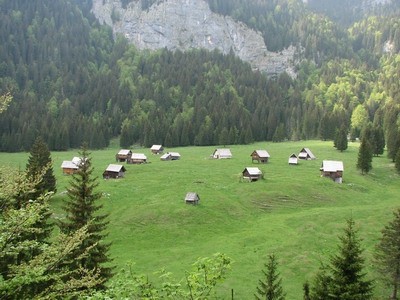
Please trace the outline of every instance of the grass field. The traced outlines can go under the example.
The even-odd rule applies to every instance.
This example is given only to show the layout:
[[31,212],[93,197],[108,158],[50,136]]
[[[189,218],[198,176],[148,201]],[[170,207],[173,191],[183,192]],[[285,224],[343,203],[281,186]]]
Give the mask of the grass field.
[[[211,160],[210,155],[216,147],[190,147],[167,149],[181,153],[181,161],[160,161],[159,156],[151,155],[149,149],[132,149],[148,156],[150,163],[143,165],[125,165],[127,172],[122,180],[103,180],[100,175],[109,163],[115,163],[114,156],[119,149],[115,146],[104,150],[91,152],[93,164],[100,183],[99,190],[104,193],[104,210],[110,213],[109,238],[112,243],[112,256],[118,268],[130,260],[136,263],[137,272],[148,274],[150,279],[157,279],[153,272],[164,267],[179,279],[198,257],[210,256],[217,252],[225,253],[235,261],[226,281],[219,289],[219,294],[229,300],[232,288],[236,299],[252,299],[268,254],[276,253],[287,299],[302,299],[302,286],[305,281],[312,279],[320,263],[336,252],[338,240],[347,219],[353,216],[361,238],[368,270],[371,280],[377,275],[373,272],[372,254],[381,230],[392,217],[392,211],[400,205],[399,176],[395,173],[394,166],[385,156],[374,158],[372,172],[363,176],[355,168],[358,151],[358,143],[349,143],[349,149],[342,153],[335,150],[330,142],[304,141],[281,143],[263,143],[230,146],[234,158],[227,160]],[[71,177],[63,175],[60,168],[62,160],[70,160],[77,155],[77,151],[53,152],[54,169],[58,182],[58,191],[53,201],[56,217],[63,217],[60,205]],[[344,184],[336,184],[329,179],[320,177],[319,169],[323,159],[342,160],[344,164]],[[0,165],[10,165],[24,169],[28,157],[27,153],[8,154],[0,152]],[[299,166],[288,166],[288,156],[292,153],[298,153],[302,147],[309,147],[318,158],[313,161],[300,161]],[[263,172],[266,179],[251,183],[240,181],[241,173],[246,166],[258,166]],[[251,164],[250,153],[256,149],[267,149],[271,156],[269,164]],[[187,191],[198,192],[201,198],[199,206],[186,205],[183,199]],[[377,281],[375,291],[376,299],[385,299],[384,287]]]

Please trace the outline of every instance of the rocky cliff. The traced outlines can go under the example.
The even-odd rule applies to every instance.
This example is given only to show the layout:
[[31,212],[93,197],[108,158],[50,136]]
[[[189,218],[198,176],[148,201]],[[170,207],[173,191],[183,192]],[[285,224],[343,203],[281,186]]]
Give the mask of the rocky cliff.
[[294,76],[292,63],[295,49],[291,47],[278,53],[268,51],[261,34],[249,28],[242,23],[234,21],[232,18],[219,15],[212,12],[207,3],[202,0],[163,0],[153,5],[147,10],[142,10],[140,1],[133,1],[124,9],[119,0],[93,0],[92,11],[99,21],[112,26],[114,33],[121,33],[140,49],[149,49],[153,50],[166,47],[172,51],[178,49],[183,51],[195,48],[202,48],[210,50],[217,49],[226,54],[233,50],[235,54],[244,61],[249,62],[253,69],[272,75],[278,74],[285,71]]

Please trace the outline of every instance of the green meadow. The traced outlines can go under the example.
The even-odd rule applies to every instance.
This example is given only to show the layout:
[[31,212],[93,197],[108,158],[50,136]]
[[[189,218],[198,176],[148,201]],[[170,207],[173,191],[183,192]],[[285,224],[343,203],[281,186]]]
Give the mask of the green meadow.
[[[399,176],[395,172],[393,163],[384,155],[373,159],[373,170],[367,175],[361,175],[356,166],[359,143],[350,143],[348,150],[342,153],[333,148],[332,142],[312,141],[278,143],[262,143],[229,146],[234,158],[225,160],[214,160],[209,157],[217,147],[184,147],[165,150],[181,153],[181,161],[162,161],[146,148],[132,148],[133,152],[145,153],[150,163],[139,165],[124,164],[127,170],[123,179],[102,180],[102,173],[109,163],[115,163],[115,155],[120,149],[115,145],[103,150],[91,151],[92,162],[99,180],[98,191],[103,192],[104,211],[109,213],[109,239],[112,243],[111,254],[118,269],[123,267],[128,261],[133,261],[137,272],[147,274],[150,280],[158,281],[155,272],[163,268],[173,273],[176,279],[184,278],[184,273],[198,257],[212,256],[216,252],[226,253],[234,262],[227,279],[217,290],[224,299],[230,299],[232,288],[236,299],[252,299],[266,258],[273,252],[277,257],[287,299],[302,299],[302,286],[305,281],[312,279],[321,262],[327,262],[330,255],[336,253],[338,240],[347,219],[353,217],[362,240],[368,273],[371,280],[376,277],[372,257],[381,229],[393,218],[392,211],[400,206]],[[75,150],[66,152],[52,152],[53,166],[58,182],[58,190],[52,201],[55,218],[64,218],[60,207],[71,176],[63,175],[60,167],[63,160],[70,160],[79,153]],[[337,184],[329,179],[321,177],[319,169],[323,159],[344,161],[343,184]],[[29,153],[0,153],[0,165],[10,165],[24,170]],[[311,161],[300,161],[299,166],[288,166],[288,158],[291,153],[297,153],[304,147],[309,147],[318,159]],[[250,183],[241,180],[241,172],[248,166],[257,166],[264,172],[264,180]],[[267,149],[271,156],[270,161],[266,164],[251,163],[250,153],[257,149]],[[185,204],[184,197],[188,191],[197,192],[201,198],[199,206]],[[384,286],[377,280],[375,290],[376,299],[385,299]]]

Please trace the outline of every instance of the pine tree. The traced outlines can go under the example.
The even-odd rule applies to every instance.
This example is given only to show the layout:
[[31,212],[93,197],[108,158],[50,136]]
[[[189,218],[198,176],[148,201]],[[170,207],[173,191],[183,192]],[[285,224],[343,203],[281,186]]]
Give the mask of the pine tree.
[[347,135],[347,131],[346,127],[342,126],[337,132],[336,134],[335,141],[335,146],[337,149],[338,150],[342,152],[347,149],[348,145]]
[[[67,190],[67,194],[68,198],[65,202],[63,207],[66,213],[66,220],[60,222],[60,228],[63,233],[69,234],[76,231],[84,226],[88,227],[89,236],[82,245],[78,252],[72,255],[76,257],[85,252],[88,247],[90,248],[87,256],[79,259],[74,259],[69,266],[71,270],[81,267],[86,269],[99,271],[104,282],[112,277],[112,267],[108,266],[111,260],[108,253],[111,244],[102,241],[106,236],[105,232],[108,222],[104,221],[109,216],[105,214],[101,215],[97,213],[103,206],[97,202],[101,199],[101,193],[94,191],[98,185],[97,178],[92,176],[93,170],[90,154],[84,145],[79,153],[81,160],[79,171],[73,175],[70,186]],[[102,285],[97,288],[103,288]]]
[[377,156],[381,155],[384,153],[385,143],[384,131],[383,131],[382,127],[378,126],[379,127],[374,127],[373,130],[374,145],[373,154]]
[[330,264],[326,266],[323,265],[315,278],[311,294],[311,299],[316,300],[365,300],[372,299],[372,292],[373,288],[372,281],[365,279],[366,274],[363,270],[364,266],[364,260],[362,256],[362,250],[360,246],[360,241],[357,236],[357,232],[354,227],[354,221],[349,219],[343,235],[339,237],[340,241],[338,253],[330,258]]
[[338,254],[331,257],[330,262],[331,281],[329,284],[330,295],[331,299],[361,299],[366,300],[372,298],[372,291],[373,287],[371,281],[365,279],[366,274],[363,270],[364,266],[364,260],[362,256],[362,250],[360,246],[360,240],[357,236],[357,232],[354,227],[354,221],[349,219],[343,235],[339,237],[340,241],[339,250]]
[[375,256],[377,264],[376,263],[377,268],[380,272],[388,284],[392,289],[390,299],[395,300],[399,298],[397,296],[400,283],[400,209],[394,212],[394,219],[386,225],[382,231],[382,235],[379,242],[376,247],[376,251]]
[[359,150],[358,157],[357,165],[357,169],[361,170],[362,174],[367,173],[372,169],[372,151],[371,146],[367,138],[363,136]]
[[398,150],[395,157],[395,167],[396,171],[400,174],[400,149],[398,149]]
[[278,265],[274,254],[269,255],[268,262],[264,264],[266,270],[261,270],[265,276],[263,280],[259,280],[259,285],[257,288],[257,294],[255,294],[255,298],[259,300],[263,299],[270,300],[281,300],[285,299],[285,294],[282,287],[282,280],[279,273],[277,269]]
[[50,152],[46,144],[42,138],[38,137],[33,144],[30,152],[30,156],[26,167],[28,179],[29,178],[33,180],[38,177],[42,179],[39,182],[35,187],[35,191],[32,196],[34,199],[46,192],[56,192],[56,179],[54,175],[53,170],[51,156]]
[[332,279],[331,278],[329,273],[328,275],[327,267],[324,265],[322,265],[319,270],[315,277],[311,291],[311,299],[316,300],[326,300],[330,299],[329,296],[329,287]]

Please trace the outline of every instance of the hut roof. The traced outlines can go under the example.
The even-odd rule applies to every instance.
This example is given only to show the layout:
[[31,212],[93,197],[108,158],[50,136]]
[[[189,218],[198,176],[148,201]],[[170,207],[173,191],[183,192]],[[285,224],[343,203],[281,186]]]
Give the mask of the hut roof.
[[132,152],[130,151],[132,150],[125,149],[121,149],[118,153],[118,155],[127,155]]
[[270,154],[265,150],[255,150],[255,151],[260,158],[269,158],[270,156]]
[[109,164],[106,170],[104,171],[113,172],[119,172],[124,171],[126,170],[124,166],[122,165],[113,164]]
[[141,153],[132,153],[131,159],[138,160],[147,160],[147,158],[145,154]]
[[297,164],[298,162],[298,156],[297,158],[296,153],[295,155],[294,153],[290,155],[288,163],[291,164]]
[[309,148],[304,148],[300,151],[299,156],[300,157],[307,157],[307,156],[311,158],[312,159],[316,159],[315,155],[313,154]]
[[72,162],[76,164],[76,165],[80,165],[82,160],[80,157],[73,157]]
[[78,164],[74,163],[76,162],[70,161],[63,161],[61,167],[61,168],[66,169],[78,169]]
[[160,150],[162,149],[162,145],[154,145],[149,149],[153,150],[157,150],[155,151]]
[[195,192],[188,192],[185,197],[185,201],[193,201],[200,200],[200,199],[199,195]]
[[260,169],[256,167],[246,167],[243,172],[245,172],[247,169],[248,174],[252,176],[261,175],[262,175],[262,173]]
[[174,157],[180,157],[181,155],[177,152],[169,152],[170,155]]
[[219,148],[221,149],[216,149],[214,152],[214,156],[217,155],[219,155],[221,157],[232,157],[232,153],[231,153],[230,149],[224,148]]
[[324,160],[322,163],[321,170],[325,172],[333,172],[344,171],[344,166],[342,161],[338,161]]

